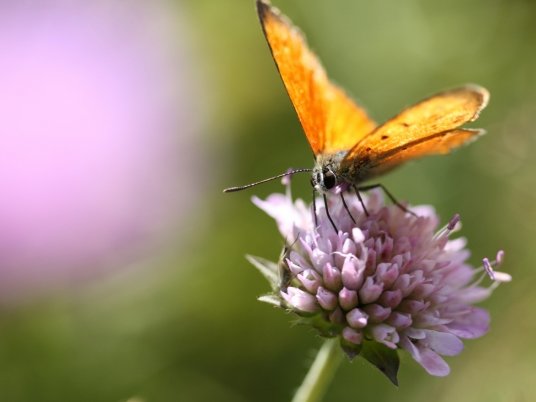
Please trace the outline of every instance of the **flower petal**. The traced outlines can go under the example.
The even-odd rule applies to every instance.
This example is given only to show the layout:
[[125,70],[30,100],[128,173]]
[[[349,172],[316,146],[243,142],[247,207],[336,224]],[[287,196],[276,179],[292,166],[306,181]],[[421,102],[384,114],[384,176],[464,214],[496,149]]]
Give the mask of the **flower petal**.
[[396,345],[400,339],[398,334],[395,328],[389,325],[383,324],[374,325],[371,329],[371,334],[373,339],[385,345],[391,349],[396,349]]
[[280,292],[283,298],[290,307],[296,310],[307,313],[313,313],[319,311],[319,306],[315,297],[312,295],[300,289],[293,287],[288,287],[286,292]]
[[447,324],[447,327],[451,333],[461,338],[470,339],[481,337],[488,331],[490,318],[489,314],[486,310],[479,308],[471,307],[469,313],[459,317],[451,323]]
[[252,197],[252,202],[258,207],[264,211],[270,216],[275,219],[281,234],[287,239],[295,238],[297,235],[295,228],[306,230],[311,230],[313,225],[311,219],[306,215],[312,215],[307,209],[303,202],[294,204],[289,196],[285,194],[272,194],[265,201],[255,196]]
[[337,306],[337,296],[333,293],[323,287],[319,286],[316,293],[316,298],[318,302],[322,308],[328,311],[334,310]]
[[426,330],[426,342],[431,349],[441,355],[454,356],[460,353],[463,349],[463,343],[458,337],[451,333],[437,331],[431,330]]
[[363,339],[363,333],[350,327],[345,327],[342,331],[341,336],[342,334],[343,339],[353,344],[358,345],[362,343]]
[[461,289],[456,295],[456,300],[461,303],[468,304],[472,304],[480,302],[486,299],[491,295],[492,291],[490,288],[485,288],[477,286],[472,286],[472,287]]
[[415,344],[406,337],[402,337],[400,341],[400,345],[409,352],[412,357],[416,361],[430,374],[436,376],[447,376],[450,372],[450,368],[446,362],[435,352],[419,344]]
[[346,314],[346,318],[350,326],[357,329],[363,328],[367,326],[368,320],[368,315],[361,310],[357,308],[355,308]]

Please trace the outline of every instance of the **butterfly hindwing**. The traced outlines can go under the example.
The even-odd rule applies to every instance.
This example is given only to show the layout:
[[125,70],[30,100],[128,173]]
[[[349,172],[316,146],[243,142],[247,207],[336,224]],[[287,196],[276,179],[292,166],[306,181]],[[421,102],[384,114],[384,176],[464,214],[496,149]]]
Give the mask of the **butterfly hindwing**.
[[437,154],[447,154],[453,149],[476,139],[486,131],[479,129],[455,129],[430,136],[418,141],[395,148],[380,155],[375,159],[370,161],[368,167],[370,176],[376,176],[384,173],[394,168],[407,161],[426,156]]

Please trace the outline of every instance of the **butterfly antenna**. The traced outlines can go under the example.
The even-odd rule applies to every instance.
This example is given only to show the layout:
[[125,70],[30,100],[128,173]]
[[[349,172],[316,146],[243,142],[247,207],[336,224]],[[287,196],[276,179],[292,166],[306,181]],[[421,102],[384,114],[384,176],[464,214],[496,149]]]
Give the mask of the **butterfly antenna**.
[[296,173],[308,172],[312,172],[313,169],[308,168],[308,169],[303,168],[305,169],[299,169],[293,170],[268,178],[252,183],[246,185],[227,188],[222,191],[225,193],[234,192],[244,190],[254,186],[268,182],[277,179],[290,175],[292,175]]

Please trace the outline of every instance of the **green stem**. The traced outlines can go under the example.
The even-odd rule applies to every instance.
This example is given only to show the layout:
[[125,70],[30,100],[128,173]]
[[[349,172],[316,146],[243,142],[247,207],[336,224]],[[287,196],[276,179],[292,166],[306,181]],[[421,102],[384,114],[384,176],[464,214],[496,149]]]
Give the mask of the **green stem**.
[[303,381],[294,396],[291,402],[316,402],[321,401],[341,361],[343,356],[338,342],[338,338],[332,338],[326,340],[318,352],[316,358]]

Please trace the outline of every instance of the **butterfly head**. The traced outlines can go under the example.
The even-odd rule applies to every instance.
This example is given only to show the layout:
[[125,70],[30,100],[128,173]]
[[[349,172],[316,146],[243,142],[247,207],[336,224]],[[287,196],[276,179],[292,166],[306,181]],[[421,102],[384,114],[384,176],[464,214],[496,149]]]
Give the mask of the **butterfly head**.
[[312,173],[311,182],[312,186],[320,193],[326,193],[333,188],[337,186],[338,183],[337,176],[333,170],[329,167],[324,167],[320,166],[314,168]]
[[339,174],[340,166],[344,153],[343,152],[330,155],[318,155],[312,172],[311,183],[315,190],[320,193],[324,194],[342,184],[343,181]]

